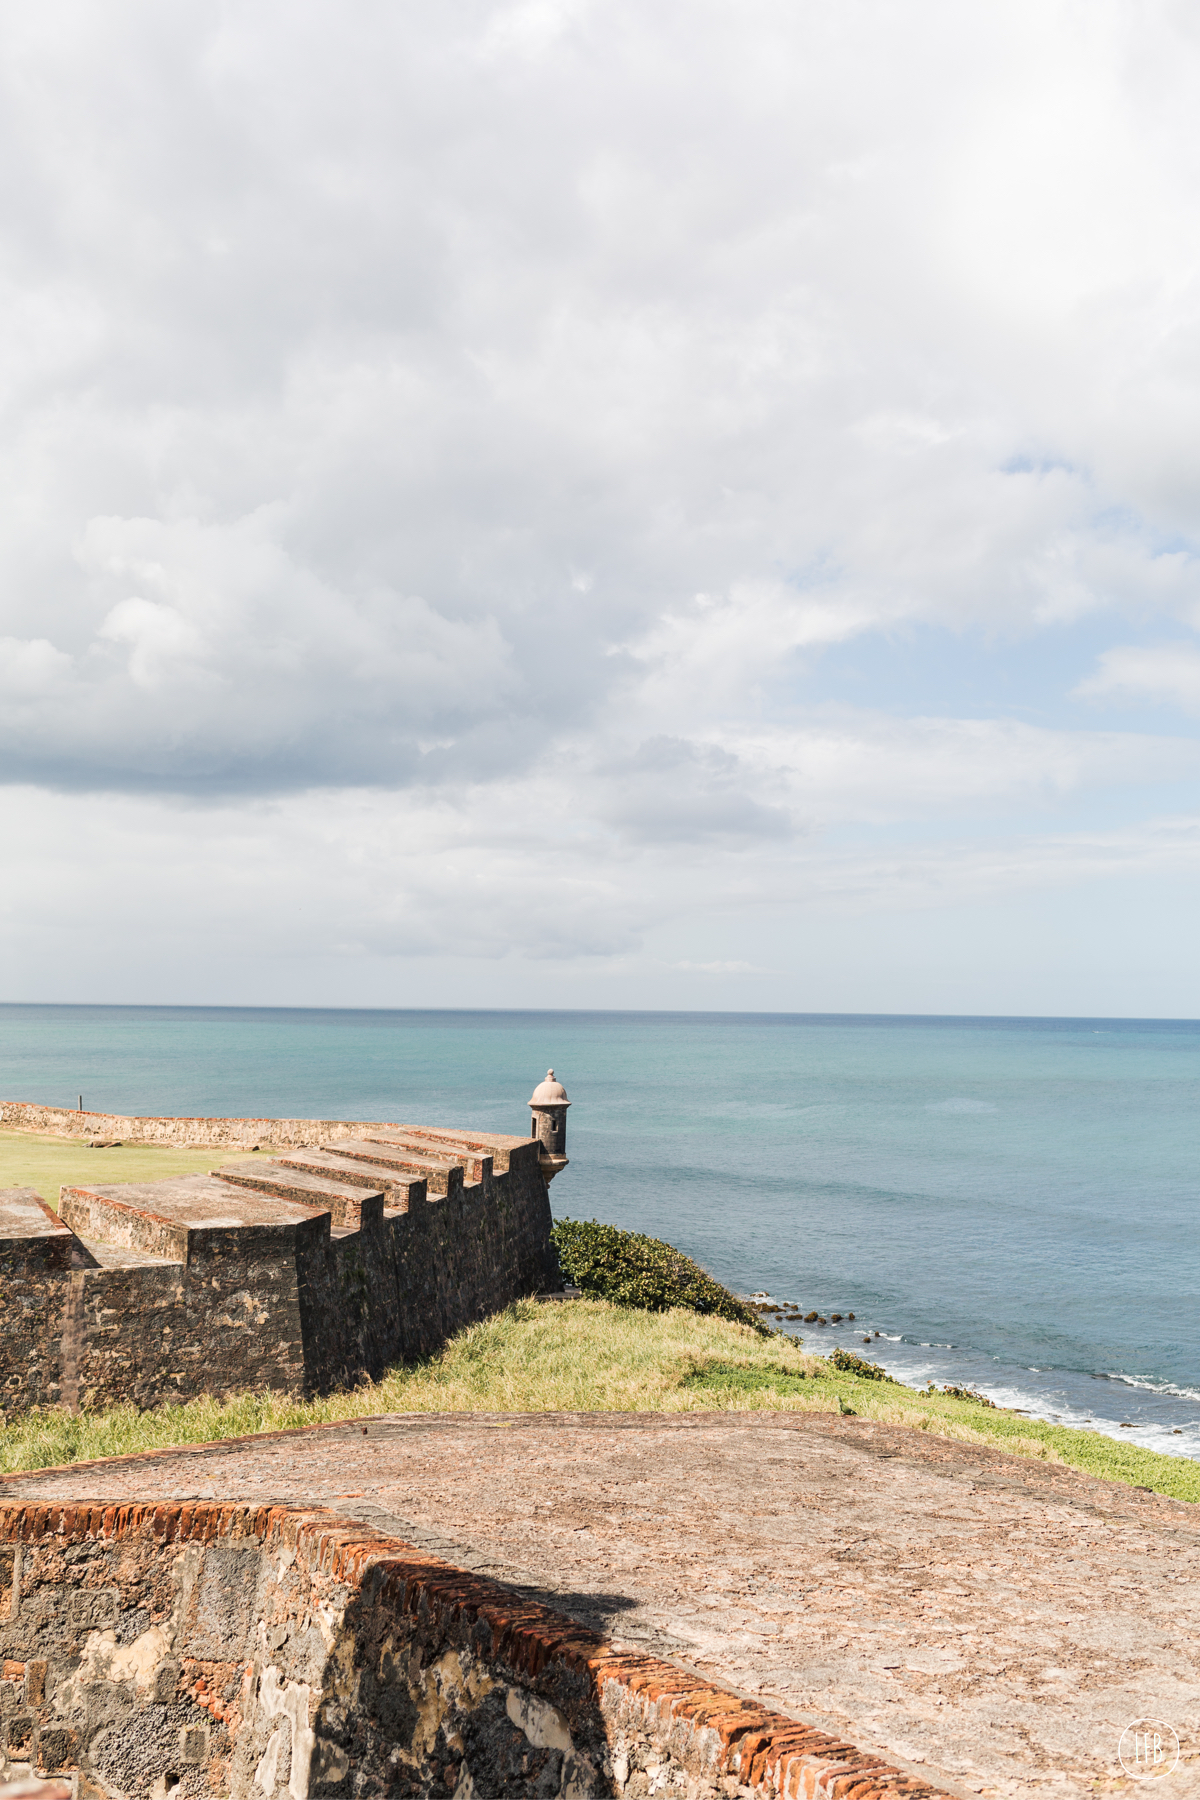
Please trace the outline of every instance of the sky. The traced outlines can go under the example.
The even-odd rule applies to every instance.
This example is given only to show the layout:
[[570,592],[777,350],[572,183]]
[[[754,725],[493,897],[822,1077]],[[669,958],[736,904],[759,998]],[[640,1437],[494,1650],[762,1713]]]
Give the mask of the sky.
[[1200,740],[1200,13],[1174,0],[907,0],[638,0],[159,3],[51,0],[0,19],[0,999],[29,1001],[1199,1016]]

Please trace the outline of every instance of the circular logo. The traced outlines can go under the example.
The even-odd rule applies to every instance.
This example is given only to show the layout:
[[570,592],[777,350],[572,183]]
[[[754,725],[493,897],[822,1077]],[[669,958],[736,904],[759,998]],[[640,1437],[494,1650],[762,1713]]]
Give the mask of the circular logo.
[[1180,1760],[1179,1738],[1173,1728],[1161,1720],[1139,1719],[1127,1726],[1121,1737],[1118,1748],[1119,1761],[1126,1774],[1136,1780],[1153,1779],[1171,1774]]

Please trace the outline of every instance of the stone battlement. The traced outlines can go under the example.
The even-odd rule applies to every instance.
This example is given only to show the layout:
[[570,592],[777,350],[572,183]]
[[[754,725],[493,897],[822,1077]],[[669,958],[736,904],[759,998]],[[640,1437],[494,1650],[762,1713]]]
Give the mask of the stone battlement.
[[212,1141],[215,1146],[281,1145],[278,1158],[226,1162],[212,1171],[151,1182],[63,1187],[58,1217],[33,1189],[0,1190],[0,1404],[8,1417],[36,1405],[94,1408],[130,1400],[140,1405],[262,1387],[311,1395],[380,1375],[391,1364],[434,1352],[451,1333],[523,1296],[559,1286],[547,1192],[548,1166],[540,1139],[389,1123],[238,1120],[126,1119],[7,1104],[3,1122],[51,1132],[84,1119],[95,1135],[140,1142]]

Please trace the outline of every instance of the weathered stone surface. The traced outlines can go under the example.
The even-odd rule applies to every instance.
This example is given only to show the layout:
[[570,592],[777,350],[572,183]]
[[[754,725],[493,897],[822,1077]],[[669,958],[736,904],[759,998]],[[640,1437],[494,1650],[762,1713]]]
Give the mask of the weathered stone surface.
[[626,1651],[542,1603],[332,1512],[215,1503],[113,1506],[86,1502],[52,1507],[0,1503],[0,1772],[7,1776],[77,1775],[81,1795],[100,1796],[305,1800],[314,1792],[500,1800],[500,1796],[671,1796],[678,1800],[713,1800],[732,1791],[758,1797],[876,1793],[883,1800],[923,1800],[936,1791],[848,1742],[805,1727],[652,1657]]
[[369,1188],[381,1186],[394,1187],[405,1194],[417,1180],[424,1183],[427,1193],[439,1196],[460,1193],[464,1184],[464,1169],[462,1163],[454,1163],[447,1159],[430,1157],[423,1160],[419,1168],[411,1161],[405,1167],[397,1164],[392,1167],[365,1163],[359,1159],[343,1155],[339,1144],[335,1149],[318,1148],[286,1150],[277,1160],[281,1169],[306,1172],[348,1185]]
[[[0,1128],[109,1142],[226,1147],[278,1146],[315,1143],[360,1136],[371,1130],[411,1129],[380,1122],[298,1119],[151,1117],[103,1114],[15,1101],[0,1101]],[[419,1128],[437,1134],[436,1128]]]
[[74,1253],[78,1248],[75,1237],[33,1189],[0,1190],[0,1416],[58,1402],[60,1397],[61,1351],[65,1303]]
[[5,1266],[36,1268],[70,1268],[74,1235],[33,1188],[0,1190],[0,1262]]
[[[461,1165],[467,1182],[480,1181],[490,1177],[494,1169],[494,1158],[466,1146],[456,1149],[447,1146],[443,1149],[415,1136],[404,1141],[398,1135],[387,1137],[363,1137],[338,1141],[336,1154],[373,1166],[400,1171],[442,1170]],[[444,1185],[434,1191],[446,1192]]]
[[580,1624],[719,1690],[731,1684],[757,1704],[962,1795],[1082,1800],[1125,1783],[1117,1746],[1131,1719],[1164,1718],[1179,1732],[1186,1761],[1169,1781],[1146,1787],[1170,1800],[1200,1795],[1200,1508],[989,1448],[834,1414],[711,1415],[409,1415],[340,1424],[14,1477],[0,1489],[44,1506],[99,1493],[111,1504],[215,1490],[245,1503],[327,1504],[434,1555],[572,1615]]
[[382,1189],[377,1182],[374,1187],[352,1186],[305,1170],[285,1166],[277,1158],[266,1164],[258,1160],[248,1159],[243,1162],[222,1165],[215,1173],[220,1179],[269,1195],[320,1208],[328,1207],[334,1225],[356,1229],[361,1225],[364,1205],[370,1218],[373,1209],[381,1212],[388,1204],[407,1211],[409,1189],[420,1189],[418,1198],[425,1199],[423,1183],[404,1183],[404,1192]]

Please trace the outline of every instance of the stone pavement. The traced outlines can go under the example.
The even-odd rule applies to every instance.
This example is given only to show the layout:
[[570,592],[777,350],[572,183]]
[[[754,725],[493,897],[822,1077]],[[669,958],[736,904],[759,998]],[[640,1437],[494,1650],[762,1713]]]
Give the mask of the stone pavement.
[[1151,1786],[1162,1797],[1200,1796],[1200,1509],[1057,1467],[860,1420],[813,1414],[400,1415],[22,1475],[0,1483],[4,1498],[121,1500],[196,1497],[323,1504],[543,1599],[622,1642],[665,1656],[806,1722],[836,1732],[957,1793],[1078,1795],[1124,1781],[1117,1748],[1126,1725],[1147,1716],[1174,1727],[1184,1750],[1179,1770]]

